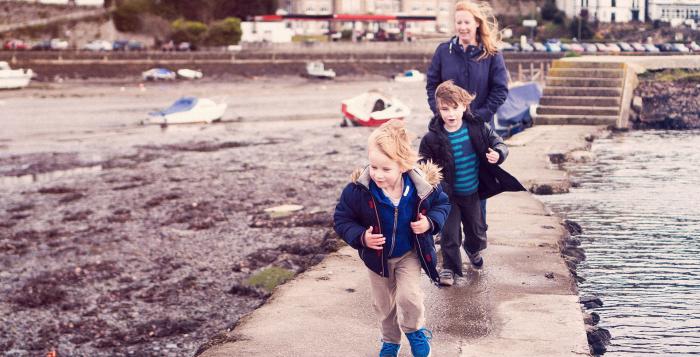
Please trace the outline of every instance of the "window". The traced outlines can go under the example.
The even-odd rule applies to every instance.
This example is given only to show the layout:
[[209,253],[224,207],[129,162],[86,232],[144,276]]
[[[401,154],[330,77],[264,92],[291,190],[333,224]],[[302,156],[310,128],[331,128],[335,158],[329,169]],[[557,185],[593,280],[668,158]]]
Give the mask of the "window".
[[613,24],[616,20],[616,17],[614,12],[612,12],[611,15],[611,21]]
[[611,0],[611,7],[614,7],[612,8],[616,7],[616,0]]

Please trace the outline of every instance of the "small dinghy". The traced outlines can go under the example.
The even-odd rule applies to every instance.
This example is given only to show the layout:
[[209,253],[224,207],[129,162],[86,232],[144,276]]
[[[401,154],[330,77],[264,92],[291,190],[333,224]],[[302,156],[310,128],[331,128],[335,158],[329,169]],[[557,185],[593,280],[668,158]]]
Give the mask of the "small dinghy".
[[414,69],[412,69],[399,74],[398,74],[394,76],[394,80],[397,82],[423,82],[425,79],[425,75],[419,71]]
[[410,108],[395,97],[391,97],[377,90],[372,90],[349,99],[342,101],[341,110],[344,116],[342,126],[346,126],[350,125],[357,126],[378,126],[387,121],[393,119],[403,119],[411,113]]
[[227,108],[227,103],[222,103],[218,104],[207,98],[183,97],[176,101],[168,108],[162,111],[151,112],[143,124],[159,124],[161,125],[204,122],[209,123],[222,118]]
[[143,80],[173,80],[177,77],[176,73],[172,71],[165,68],[154,68],[149,70],[142,72],[142,76]]
[[200,79],[203,77],[203,73],[200,71],[193,70],[189,69],[178,69],[177,74],[181,77],[187,79]]
[[324,64],[319,61],[314,61],[306,63],[306,71],[308,76],[313,78],[330,79],[334,79],[336,75],[333,69],[325,69]]
[[29,83],[34,74],[31,69],[11,69],[8,63],[4,61],[0,61],[0,89],[14,89],[26,87]]

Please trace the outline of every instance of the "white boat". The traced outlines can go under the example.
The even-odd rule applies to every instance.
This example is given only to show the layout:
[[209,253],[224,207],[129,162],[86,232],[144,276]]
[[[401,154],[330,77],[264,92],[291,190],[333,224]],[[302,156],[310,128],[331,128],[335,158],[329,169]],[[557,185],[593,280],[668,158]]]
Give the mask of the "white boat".
[[29,83],[34,74],[31,69],[11,69],[8,63],[4,61],[0,61],[0,89],[14,89],[26,87]]
[[222,118],[227,108],[227,103],[217,103],[208,98],[182,97],[176,101],[169,107],[165,110],[149,113],[148,118],[142,123],[147,124],[156,124],[165,125],[172,124],[195,123],[204,122],[209,123]]
[[163,68],[154,68],[149,70],[142,72],[142,78],[145,80],[172,80],[176,79],[176,73],[167,69]]
[[377,90],[371,90],[352,98],[342,101],[341,110],[343,114],[343,121],[342,126],[346,126],[350,125],[357,126],[378,126],[387,121],[393,119],[403,119],[408,116],[411,112],[410,108],[398,99],[385,94]]
[[203,73],[200,71],[193,70],[189,69],[179,69],[177,72],[178,75],[186,79],[200,79],[203,77]]
[[397,74],[393,79],[397,82],[421,82],[425,80],[425,75],[419,71],[414,69],[412,69],[399,74]]
[[331,79],[335,78],[336,75],[333,69],[325,69],[324,64],[319,61],[314,61],[312,62],[307,62],[306,67],[307,75],[314,78]]

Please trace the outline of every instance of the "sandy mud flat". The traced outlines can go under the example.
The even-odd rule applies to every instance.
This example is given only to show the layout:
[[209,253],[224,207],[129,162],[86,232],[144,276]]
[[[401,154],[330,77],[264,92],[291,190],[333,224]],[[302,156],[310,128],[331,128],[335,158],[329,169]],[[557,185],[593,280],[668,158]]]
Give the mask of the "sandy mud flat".
[[[388,89],[415,108],[408,125],[417,132],[425,129],[427,114],[423,83],[397,85],[382,79],[364,78],[333,82],[323,82],[291,77],[272,79],[249,79],[236,83],[147,83],[143,91],[135,81],[91,82],[69,82],[37,85],[22,91],[0,92],[3,129],[0,134],[0,295],[0,351],[12,356],[42,355],[55,348],[59,355],[83,356],[114,355],[193,355],[200,345],[264,302],[267,291],[248,288],[245,281],[253,274],[271,265],[298,272],[318,262],[340,243],[332,232],[332,208],[352,169],[365,163],[365,144],[370,128],[340,128],[339,101],[370,88]],[[230,106],[222,123],[161,127],[137,125],[147,111],[163,107],[183,95],[199,95],[227,101]],[[282,204],[299,204],[305,209],[285,218],[270,218],[263,209]]]

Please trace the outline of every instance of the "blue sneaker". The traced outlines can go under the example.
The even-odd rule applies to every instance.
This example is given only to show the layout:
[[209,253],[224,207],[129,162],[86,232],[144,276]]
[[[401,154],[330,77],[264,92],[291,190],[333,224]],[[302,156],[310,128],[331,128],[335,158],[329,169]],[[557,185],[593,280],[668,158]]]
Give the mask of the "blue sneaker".
[[396,344],[387,342],[383,342],[383,344],[379,354],[380,357],[397,357],[400,348],[400,344]]
[[422,328],[412,333],[406,333],[406,337],[408,338],[411,348],[412,355],[415,357],[429,357],[431,352],[430,342],[429,342],[432,338],[432,331]]

